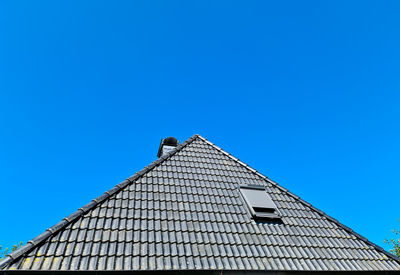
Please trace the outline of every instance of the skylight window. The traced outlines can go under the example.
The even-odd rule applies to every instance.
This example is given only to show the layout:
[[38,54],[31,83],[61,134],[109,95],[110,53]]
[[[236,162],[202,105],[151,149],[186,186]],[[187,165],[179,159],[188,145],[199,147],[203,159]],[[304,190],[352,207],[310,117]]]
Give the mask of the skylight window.
[[259,221],[280,220],[280,216],[276,206],[266,191],[264,187],[254,186],[240,186],[239,189],[242,196],[248,207],[250,212],[255,220]]

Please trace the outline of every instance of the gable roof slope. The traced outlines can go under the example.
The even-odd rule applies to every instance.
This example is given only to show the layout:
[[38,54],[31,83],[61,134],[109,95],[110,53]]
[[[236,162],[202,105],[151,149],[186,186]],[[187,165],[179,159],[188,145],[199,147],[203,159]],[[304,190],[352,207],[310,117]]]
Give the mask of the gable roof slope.
[[[399,259],[314,207],[199,135],[194,135],[170,152],[83,207],[6,257],[0,264],[0,270],[89,270],[104,271],[127,270],[246,270],[291,271],[385,271],[400,270]],[[256,223],[252,218],[238,192],[238,186],[248,184],[264,187],[282,215],[282,223]]]

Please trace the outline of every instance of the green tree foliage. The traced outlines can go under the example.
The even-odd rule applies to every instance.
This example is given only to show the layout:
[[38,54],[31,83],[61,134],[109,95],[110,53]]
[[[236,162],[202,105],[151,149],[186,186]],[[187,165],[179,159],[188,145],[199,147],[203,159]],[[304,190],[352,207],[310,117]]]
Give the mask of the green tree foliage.
[[393,248],[389,250],[390,252],[399,257],[400,257],[400,238],[398,237],[400,234],[400,230],[393,229],[393,234],[394,232],[395,236],[396,237],[384,240],[384,243],[388,244]]
[[23,242],[21,242],[17,244],[12,246],[11,249],[7,248],[3,249],[1,245],[0,246],[0,260],[4,258],[5,256],[14,251],[20,247],[22,246]]

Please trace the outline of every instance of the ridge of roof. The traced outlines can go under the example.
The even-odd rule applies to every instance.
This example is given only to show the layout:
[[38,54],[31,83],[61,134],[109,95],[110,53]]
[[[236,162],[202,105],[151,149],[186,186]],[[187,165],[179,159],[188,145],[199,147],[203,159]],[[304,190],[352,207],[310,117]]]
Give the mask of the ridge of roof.
[[85,214],[92,209],[129,185],[146,173],[159,165],[199,137],[201,137],[197,134],[195,134],[188,139],[166,154],[157,159],[150,164],[144,167],[144,168],[109,190],[104,192],[104,193],[76,211],[69,215],[53,226],[46,229],[46,231],[34,238],[18,249],[10,253],[2,260],[0,260],[0,270],[3,269],[13,261],[14,261],[26,253],[30,251],[39,245],[48,238],[56,233]]
[[287,189],[281,186],[277,183],[240,160],[221,148],[200,135],[197,135],[200,139],[207,143],[234,161],[247,169],[271,184],[285,193],[292,197],[296,200],[315,211],[340,227],[346,231],[352,234],[366,243],[370,245],[387,256],[400,263],[400,258],[384,249],[353,230],[347,226],[343,224],[336,219],[327,214],[321,210],[317,208],[291,192]]

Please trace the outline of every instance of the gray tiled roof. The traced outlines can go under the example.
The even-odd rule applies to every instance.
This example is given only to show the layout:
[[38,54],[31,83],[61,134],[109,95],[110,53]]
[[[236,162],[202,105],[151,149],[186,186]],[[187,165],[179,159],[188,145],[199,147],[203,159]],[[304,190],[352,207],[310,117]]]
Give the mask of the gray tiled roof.
[[[330,270],[334,271],[363,270],[400,270],[398,259],[325,214],[200,136],[195,135],[172,151],[63,220],[7,257],[0,265],[0,269],[9,270],[187,270],[195,269],[210,270],[278,270],[309,271]],[[283,223],[257,223],[253,221],[238,193],[237,185],[249,184],[264,186],[282,215]]]

